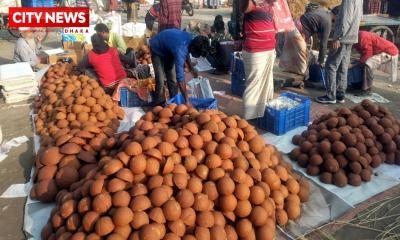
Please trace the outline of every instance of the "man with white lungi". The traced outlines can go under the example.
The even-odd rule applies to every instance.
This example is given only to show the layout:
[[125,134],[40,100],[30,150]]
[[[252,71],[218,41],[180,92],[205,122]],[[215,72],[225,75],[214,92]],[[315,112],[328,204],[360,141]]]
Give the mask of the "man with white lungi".
[[358,44],[355,45],[355,49],[361,54],[360,58],[360,62],[364,65],[364,71],[361,95],[367,95],[371,94],[371,90],[373,83],[374,74],[374,70],[378,69],[386,73],[390,74],[390,78],[394,83],[397,79],[397,73],[398,57],[399,51],[397,47],[391,42],[381,37],[374,33],[363,31],[359,31],[359,37]]
[[275,27],[273,15],[273,4],[274,0],[244,0],[240,2],[241,4],[241,9],[244,14],[244,30],[243,57],[246,79],[246,88],[243,95],[244,109],[244,119],[255,119],[263,116],[267,102],[273,98],[274,89],[273,84],[273,67],[275,59]]

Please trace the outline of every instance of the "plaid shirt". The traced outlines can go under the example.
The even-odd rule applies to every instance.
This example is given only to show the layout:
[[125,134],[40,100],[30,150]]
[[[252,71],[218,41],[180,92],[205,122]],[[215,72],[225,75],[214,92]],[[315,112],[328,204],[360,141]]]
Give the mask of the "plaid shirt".
[[159,25],[159,27],[158,31],[160,32],[163,30],[171,28],[175,28],[180,29],[181,27],[181,23],[182,13],[181,15],[182,1],[180,0],[161,0],[160,3]]

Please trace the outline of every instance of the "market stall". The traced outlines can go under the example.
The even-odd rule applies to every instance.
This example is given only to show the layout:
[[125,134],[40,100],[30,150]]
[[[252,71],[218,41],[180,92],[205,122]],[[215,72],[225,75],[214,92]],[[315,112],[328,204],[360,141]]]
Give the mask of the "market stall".
[[[74,232],[77,237],[91,232],[109,237],[131,233],[137,237],[143,236],[156,237],[163,235],[170,237],[180,236],[186,233],[197,237],[208,234],[224,233],[228,236],[245,236],[242,228],[248,226],[250,234],[269,236],[274,233],[275,220],[278,227],[277,238],[296,238],[312,231],[322,225],[336,219],[362,202],[400,183],[399,175],[400,167],[383,163],[379,166],[373,165],[374,176],[363,178],[360,186],[335,186],[303,169],[301,161],[296,158],[297,162],[292,161],[296,147],[291,141],[298,145],[300,136],[312,139],[312,129],[336,114],[335,112],[317,119],[306,132],[307,127],[298,127],[279,136],[269,133],[258,136],[254,128],[237,116],[229,117],[220,112],[209,110],[200,114],[182,105],[172,105],[146,112],[139,108],[123,108],[124,116],[122,120],[122,111],[111,108],[104,103],[103,110],[114,109],[121,120],[119,122],[103,119],[100,115],[87,113],[101,122],[98,126],[86,123],[81,126],[66,113],[67,122],[63,121],[62,114],[46,114],[44,123],[37,122],[40,111],[68,99],[68,92],[53,90],[64,100],[52,101],[51,86],[43,79],[40,93],[46,93],[36,105],[38,110],[33,116],[35,131],[36,168],[32,170],[31,185],[34,189],[26,204],[24,229],[34,239],[45,238],[53,234],[70,237]],[[349,125],[354,115],[365,111],[379,118],[392,115],[383,108],[364,102],[353,110],[340,110],[337,114],[346,118]],[[92,211],[99,211],[103,213],[92,229],[84,223],[80,232],[78,223],[84,220],[88,210],[82,210],[85,200],[99,201],[100,196],[105,197],[102,205],[92,205]],[[257,195],[258,188],[248,186],[232,174],[246,166],[252,182],[262,189]],[[42,170],[54,166],[46,161],[49,148],[63,156],[56,165],[56,174]],[[96,139],[106,137],[105,145],[114,142],[115,146],[99,145],[97,149],[93,142],[77,144],[88,133]],[[74,182],[64,180],[67,166],[76,166],[78,160],[79,168]],[[40,192],[40,181],[53,182],[58,193],[54,192],[50,195]],[[131,191],[131,201],[116,203],[112,197],[118,193]],[[250,189],[249,196],[250,210],[236,209],[246,199],[239,190]],[[73,102],[80,101],[82,106],[91,105],[91,97],[100,100],[102,95],[90,96],[82,91],[81,96],[85,95],[86,101],[79,97]],[[270,212],[270,203],[260,204],[257,199],[258,194],[267,197],[277,209]],[[176,201],[157,198],[157,190],[175,196]],[[95,89],[96,84],[80,75],[73,82],[79,81]],[[235,146],[231,152],[217,145],[211,150],[210,140],[224,146]],[[53,67],[49,71],[62,74],[69,69],[57,64],[57,70]],[[201,204],[195,200],[202,197],[208,200],[210,205],[203,210]],[[131,212],[124,207],[129,205],[134,217],[144,216],[146,221],[131,220]],[[398,133],[398,122],[390,120],[393,125],[391,134]],[[279,190],[269,177],[276,176],[281,184]],[[290,179],[296,179],[301,190],[294,190]],[[147,163],[143,170],[140,159],[136,156],[146,156]],[[192,206],[183,196],[195,195]],[[233,182],[233,193],[217,186],[229,186]],[[180,219],[170,209],[182,209]],[[107,193],[94,193],[96,184]],[[233,160],[236,153],[243,156],[245,161]],[[202,190],[196,190],[197,180],[204,183]],[[76,156],[70,163],[65,163],[65,156]],[[234,172],[222,178],[219,171]],[[322,138],[319,143],[309,140],[317,147],[325,142]],[[81,150],[70,149],[73,143],[79,145]],[[324,129],[331,129],[333,124],[331,119]],[[117,214],[110,206],[122,208]],[[130,231],[123,225],[132,221]],[[62,108],[54,106],[53,111],[63,112]],[[301,205],[292,206],[288,203],[299,201]],[[215,222],[211,225],[205,220],[210,217]],[[187,227],[193,224],[197,226],[194,231]],[[360,128],[363,124],[361,115],[358,119]],[[116,161],[109,159],[107,155],[116,156]],[[255,213],[250,209],[258,209],[262,216]],[[264,150],[272,154],[265,159]],[[107,203],[107,195],[111,197],[111,205]],[[104,127],[104,122],[111,124],[109,128]],[[266,221],[262,215],[264,210],[267,214]],[[55,130],[52,120],[57,128],[70,130]],[[79,122],[85,116],[78,114]],[[65,122],[66,129],[58,123]],[[190,220],[194,213],[197,220]],[[182,211],[188,207],[195,210]],[[170,188],[175,189],[172,193],[168,193]],[[32,197],[40,200],[48,203],[33,200]],[[74,130],[83,127],[87,130]],[[180,161],[172,159],[179,156]],[[290,174],[287,179],[283,173]],[[126,156],[132,156],[130,162]],[[219,129],[224,129],[222,135]],[[49,147],[53,144],[59,147]],[[351,185],[357,185],[350,180]],[[380,125],[382,120],[375,123]]]

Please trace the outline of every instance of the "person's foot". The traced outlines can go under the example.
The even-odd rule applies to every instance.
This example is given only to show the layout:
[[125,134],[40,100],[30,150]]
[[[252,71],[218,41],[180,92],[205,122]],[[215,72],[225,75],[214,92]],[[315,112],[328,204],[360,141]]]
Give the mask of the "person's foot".
[[332,99],[325,95],[326,96],[320,96],[315,98],[315,101],[322,104],[334,104],[336,103],[336,99]]
[[344,102],[345,104],[345,97],[343,96],[337,96],[336,98],[336,102],[339,103],[343,104]]
[[370,96],[372,93],[370,89],[366,90],[363,90],[358,93],[355,94],[355,96],[366,97],[366,96]]

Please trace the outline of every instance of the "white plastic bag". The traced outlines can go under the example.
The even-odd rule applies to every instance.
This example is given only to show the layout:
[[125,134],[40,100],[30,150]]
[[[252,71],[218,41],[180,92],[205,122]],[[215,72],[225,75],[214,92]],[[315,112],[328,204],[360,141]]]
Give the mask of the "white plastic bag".
[[213,92],[208,78],[199,77],[197,78],[193,78],[190,82],[189,80],[188,84],[192,92],[192,97],[204,99],[207,98],[214,98]]

